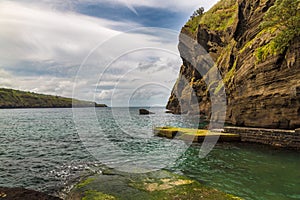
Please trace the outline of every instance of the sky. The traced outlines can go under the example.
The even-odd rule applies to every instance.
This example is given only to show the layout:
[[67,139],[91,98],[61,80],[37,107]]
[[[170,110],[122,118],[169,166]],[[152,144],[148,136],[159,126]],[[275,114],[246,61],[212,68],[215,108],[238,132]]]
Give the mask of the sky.
[[175,0],[75,0],[0,0],[0,89],[2,87],[75,98],[94,101],[112,106],[165,106],[179,72],[181,61],[177,48],[179,31],[195,10],[202,6],[207,10],[218,0],[191,0],[187,1]]

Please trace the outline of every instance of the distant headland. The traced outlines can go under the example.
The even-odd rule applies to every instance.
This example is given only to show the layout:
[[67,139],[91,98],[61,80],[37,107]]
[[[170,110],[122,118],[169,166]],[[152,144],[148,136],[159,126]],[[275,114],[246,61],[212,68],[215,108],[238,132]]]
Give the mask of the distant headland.
[[99,104],[95,102],[89,101],[78,100],[76,99],[57,96],[41,94],[30,92],[16,90],[12,89],[0,88],[0,109],[7,108],[61,108],[84,107],[107,107],[107,105],[103,104]]

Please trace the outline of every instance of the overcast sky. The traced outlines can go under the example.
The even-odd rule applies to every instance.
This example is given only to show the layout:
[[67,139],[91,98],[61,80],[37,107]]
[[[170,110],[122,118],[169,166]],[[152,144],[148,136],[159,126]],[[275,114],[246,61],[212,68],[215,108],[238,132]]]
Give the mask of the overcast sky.
[[177,51],[178,35],[181,28],[195,9],[202,6],[207,10],[218,0],[190,0],[186,1],[178,0],[46,0],[16,0],[12,1],[0,0],[0,87],[4,87],[49,94],[91,100],[115,106],[165,105],[179,72],[181,61]]

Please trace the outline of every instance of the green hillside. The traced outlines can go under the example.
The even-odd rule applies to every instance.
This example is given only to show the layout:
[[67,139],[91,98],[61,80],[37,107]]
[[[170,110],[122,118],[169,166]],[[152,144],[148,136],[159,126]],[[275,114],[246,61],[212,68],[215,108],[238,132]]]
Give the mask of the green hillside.
[[108,107],[104,104],[98,104],[94,102],[87,101],[83,101],[70,98],[56,96],[40,94],[10,89],[0,88],[0,108],[71,108],[74,103],[75,108],[76,107]]

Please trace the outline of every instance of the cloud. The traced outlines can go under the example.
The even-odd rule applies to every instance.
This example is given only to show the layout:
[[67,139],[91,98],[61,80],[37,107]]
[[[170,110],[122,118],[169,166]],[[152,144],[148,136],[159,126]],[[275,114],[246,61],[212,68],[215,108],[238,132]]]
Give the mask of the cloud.
[[[206,8],[207,9],[217,2],[217,0],[208,1],[206,0],[191,0],[187,1],[177,0],[167,0],[163,1],[159,0],[149,0],[145,1],[137,0],[113,0],[115,1],[108,0],[104,0],[105,1],[113,3],[120,3],[124,5],[129,5],[134,8],[134,7],[138,7],[142,6],[151,7],[162,8],[166,9],[180,12],[184,12],[192,10],[201,7],[201,6]],[[90,0],[90,1],[95,2],[103,2],[103,0]]]
[[11,74],[4,70],[0,68],[0,86],[2,87],[6,87],[8,88],[13,87],[13,76],[12,78]]
[[126,26],[123,24],[108,20],[90,17],[74,13],[57,11],[37,5],[5,1],[0,1],[0,8],[0,87],[9,87],[17,89],[26,90],[50,94],[72,96],[72,90],[74,82],[74,77],[81,63],[92,48],[111,37],[121,33],[108,27],[114,25]]
[[[120,4],[127,7],[134,12],[136,12],[135,8],[138,7],[144,7],[161,8],[176,11],[178,12],[187,11],[193,10],[200,7],[205,7],[203,8],[208,9],[218,1],[219,0],[209,0],[211,1],[204,0],[191,0],[187,1],[177,0],[163,0],[165,1],[157,0],[75,0],[77,1],[71,0],[66,0],[63,2],[60,0],[40,0],[38,1],[43,2],[49,4],[56,5],[55,7],[61,6],[63,4],[65,8],[71,9],[75,7],[75,5],[81,4],[83,3],[88,4],[86,3],[95,4],[113,4],[118,5]],[[33,0],[25,0],[24,1],[30,2]]]
[[[74,84],[74,80],[71,78],[65,78],[49,76],[33,76],[19,77],[12,74],[2,69],[0,69],[0,86],[6,88],[12,88],[20,90],[29,91],[35,92],[62,96],[72,97],[72,89]],[[83,87],[86,83],[87,82],[81,82],[77,84],[80,85],[80,83]]]
[[[103,73],[97,85],[97,89],[100,93],[99,100],[107,100],[115,106],[142,105],[165,104],[170,93],[179,71],[181,60],[179,56],[163,50],[153,49],[145,49],[141,51],[131,52],[129,54],[119,58],[109,66],[109,69]],[[113,73],[117,71],[119,73]]]
[[112,90],[103,90],[97,95],[97,99],[102,100],[100,101],[105,100],[110,100],[112,95]]
[[29,6],[19,3],[13,2],[1,1],[0,8],[0,58],[2,64],[9,64],[22,60],[39,61],[50,60],[62,62],[68,62],[79,63],[96,44],[104,41],[120,32],[111,29],[109,26],[126,25],[104,19],[94,18],[70,12],[58,12],[41,7]]
[[[124,99],[129,99],[136,86],[141,86],[146,82],[162,82],[166,80],[165,74],[169,74],[168,78],[175,79],[178,73],[180,58],[177,51],[177,32],[161,29],[140,29],[125,33],[114,30],[110,26],[124,26],[128,23],[118,22],[86,16],[77,13],[52,10],[39,5],[2,1],[0,5],[0,51],[0,87],[11,87],[17,89],[70,97],[73,95],[73,86],[77,88],[75,96],[81,99],[94,100],[100,101],[109,99],[113,93],[118,95],[121,100],[118,104],[122,104]],[[100,44],[88,58],[84,66],[79,67],[84,59],[97,44]],[[173,83],[169,82],[167,87],[171,87]],[[97,86],[97,93],[95,97],[95,86]],[[132,22],[127,26],[135,26]],[[102,80],[98,83],[100,76]]]
[[[5,1],[0,1],[0,87],[7,87],[24,90],[69,97],[73,96],[80,99],[95,100],[110,105],[112,99],[115,106],[127,106],[131,102],[136,105],[151,104],[151,101],[157,104],[165,104],[178,74],[181,60],[177,50],[178,33],[167,29],[151,28],[133,30],[129,32],[120,31],[124,26],[126,30],[141,25],[131,21],[114,21],[102,18],[87,16],[76,12],[76,5],[86,2],[81,0],[73,1],[41,0],[43,1],[24,0],[19,2]],[[187,2],[175,1],[129,1],[117,0],[108,2],[107,0],[87,0],[91,3],[111,3],[128,5],[133,7],[150,7],[183,10],[191,7],[196,1]],[[63,4],[63,9],[57,9],[58,3]],[[72,92],[75,87],[75,93]]]

